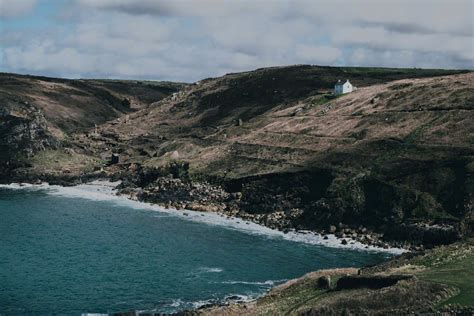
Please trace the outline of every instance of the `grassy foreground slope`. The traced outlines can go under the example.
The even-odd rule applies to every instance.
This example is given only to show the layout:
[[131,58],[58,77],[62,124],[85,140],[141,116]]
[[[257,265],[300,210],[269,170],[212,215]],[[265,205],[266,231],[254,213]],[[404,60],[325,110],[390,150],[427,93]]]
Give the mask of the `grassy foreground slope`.
[[[439,311],[458,312],[462,311],[467,315],[474,312],[474,274],[471,268],[474,263],[474,244],[471,240],[464,243],[456,243],[449,246],[443,246],[416,257],[406,255],[375,267],[366,268],[359,271],[353,268],[316,271],[276,287],[263,297],[255,301],[244,304],[233,304],[223,307],[215,307],[189,313],[199,315],[290,315],[355,314],[374,315],[424,313]],[[341,279],[349,277],[357,280],[362,277],[367,279],[378,280],[395,276],[405,278],[392,285],[380,287],[356,286],[352,288],[339,288],[338,284]],[[322,277],[331,279],[332,289],[326,289],[318,286],[318,280]]]

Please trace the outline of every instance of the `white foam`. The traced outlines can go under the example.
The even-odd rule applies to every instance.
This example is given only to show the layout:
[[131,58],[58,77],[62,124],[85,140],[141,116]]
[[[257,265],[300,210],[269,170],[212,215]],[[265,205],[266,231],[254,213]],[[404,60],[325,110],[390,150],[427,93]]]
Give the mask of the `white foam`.
[[15,190],[22,189],[42,189],[51,187],[46,183],[37,184],[23,183],[22,183],[13,183],[9,184],[0,184],[0,188]]
[[284,279],[280,280],[267,280],[262,282],[240,281],[223,281],[219,283],[226,284],[233,284],[252,285],[273,286],[276,284],[284,282],[288,280],[289,279]]
[[244,303],[249,302],[254,300],[258,297],[262,295],[260,294],[255,293],[251,293],[247,295],[241,294],[231,294],[227,295],[224,299],[224,302],[227,303],[230,301],[233,302]]
[[394,254],[400,254],[407,251],[405,249],[395,248],[390,248],[386,249],[373,246],[368,246],[357,241],[347,239],[348,243],[344,245],[339,238],[332,234],[326,235],[325,239],[320,235],[311,231],[302,232],[290,231],[286,233],[237,218],[230,218],[222,214],[214,213],[208,213],[186,210],[167,209],[153,204],[131,200],[124,196],[117,196],[114,188],[121,182],[98,181],[94,181],[89,183],[68,187],[64,187],[55,185],[41,184],[36,185],[28,184],[20,184],[16,183],[4,185],[0,185],[0,188],[14,189],[43,190],[49,194],[57,196],[76,198],[82,198],[97,201],[111,201],[115,203],[136,209],[150,210],[170,215],[179,217],[183,219],[210,225],[222,226],[230,229],[234,229],[245,232],[275,238],[282,238],[286,240],[291,241],[336,248],[350,249],[355,250],[384,252]]
[[181,306],[185,303],[180,299],[177,299],[173,301],[170,305],[171,307],[175,307],[176,308]]
[[[212,299],[203,300],[191,301],[183,301],[183,299],[179,298],[175,299],[170,303],[164,305],[165,310],[168,309],[172,309],[168,311],[170,312],[174,312],[185,309],[197,309],[203,306],[210,304],[215,304],[220,302],[220,300],[214,298]],[[156,312],[162,312],[163,310],[159,308],[157,308],[153,310],[144,310],[139,312],[141,312],[145,313]]]
[[212,298],[210,299],[200,300],[189,302],[185,302],[180,299],[174,300],[169,306],[179,309],[184,307],[185,308],[191,307],[195,310],[203,306],[211,304],[226,304],[230,302],[235,302],[242,303],[249,302],[256,299],[259,296],[261,296],[261,293],[251,293],[247,294],[231,294],[227,295],[222,299]]
[[215,299],[209,299],[207,300],[200,300],[192,302],[191,303],[193,309],[197,309],[201,307],[206,305],[218,303],[217,302]]
[[223,269],[222,268],[214,267],[201,267],[203,268],[199,268],[200,273],[201,272],[208,273],[219,273],[223,271]]

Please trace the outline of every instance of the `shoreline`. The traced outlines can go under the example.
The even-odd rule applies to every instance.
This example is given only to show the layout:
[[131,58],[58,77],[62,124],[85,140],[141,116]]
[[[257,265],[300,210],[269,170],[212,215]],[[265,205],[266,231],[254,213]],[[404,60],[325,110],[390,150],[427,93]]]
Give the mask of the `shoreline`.
[[135,196],[128,194],[120,194],[116,187],[121,183],[120,181],[112,182],[109,180],[96,180],[85,183],[71,186],[51,185],[45,182],[32,184],[33,183],[20,183],[0,184],[0,188],[13,189],[52,189],[49,194],[66,197],[83,198],[98,201],[115,201],[123,203],[132,208],[155,211],[169,214],[177,216],[183,219],[210,225],[216,225],[239,230],[253,234],[265,235],[271,237],[282,238],[289,241],[298,242],[319,246],[360,251],[372,251],[388,253],[396,256],[410,251],[404,248],[388,247],[380,247],[365,244],[347,237],[339,237],[334,234],[324,234],[320,232],[308,230],[288,230],[284,231],[268,227],[264,225],[249,220],[241,218],[237,215],[230,215],[222,212],[202,211],[175,208],[139,200]]

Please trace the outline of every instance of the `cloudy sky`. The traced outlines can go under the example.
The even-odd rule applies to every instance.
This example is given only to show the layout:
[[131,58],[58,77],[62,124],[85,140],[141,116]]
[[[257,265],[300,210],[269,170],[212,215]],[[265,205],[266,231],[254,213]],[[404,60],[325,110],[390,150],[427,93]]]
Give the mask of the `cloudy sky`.
[[212,76],[269,66],[297,64],[440,68],[474,68],[474,41],[473,12],[474,0],[362,0],[356,1],[328,0],[78,0],[0,0],[0,71],[74,78],[125,78],[193,81]]

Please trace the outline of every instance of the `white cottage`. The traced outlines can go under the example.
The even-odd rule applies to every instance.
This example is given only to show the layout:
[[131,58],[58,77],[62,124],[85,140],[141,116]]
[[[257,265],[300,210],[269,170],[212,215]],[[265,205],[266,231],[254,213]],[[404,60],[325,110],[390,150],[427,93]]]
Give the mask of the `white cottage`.
[[339,95],[352,92],[353,91],[353,87],[351,83],[346,78],[346,81],[338,80],[338,81],[335,85],[334,89],[334,93],[335,95]]

